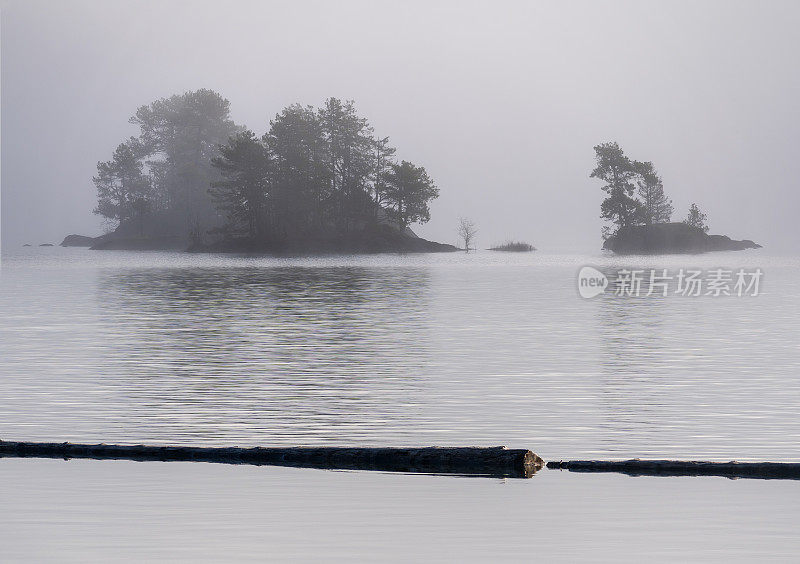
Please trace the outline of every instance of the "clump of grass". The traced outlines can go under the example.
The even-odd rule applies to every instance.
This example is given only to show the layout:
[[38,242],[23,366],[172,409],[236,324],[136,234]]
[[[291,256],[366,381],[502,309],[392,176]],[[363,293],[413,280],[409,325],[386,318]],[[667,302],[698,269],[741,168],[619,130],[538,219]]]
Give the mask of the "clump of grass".
[[534,246],[528,243],[520,241],[510,241],[510,240],[501,244],[490,247],[489,250],[495,251],[518,252],[531,252],[537,250]]

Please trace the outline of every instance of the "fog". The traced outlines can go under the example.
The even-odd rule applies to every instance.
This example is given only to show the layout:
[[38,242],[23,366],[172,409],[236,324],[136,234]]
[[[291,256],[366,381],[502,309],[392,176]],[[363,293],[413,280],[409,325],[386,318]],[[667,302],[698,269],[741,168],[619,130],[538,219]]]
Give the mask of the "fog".
[[92,180],[98,160],[108,160],[117,144],[138,131],[128,120],[138,106],[172,94],[200,88],[214,89],[230,100],[233,120],[263,135],[273,114],[292,102],[319,105],[329,96],[351,99],[380,135],[390,136],[398,157],[424,165],[442,192],[432,206],[430,223],[413,227],[421,236],[455,243],[458,216],[471,217],[478,226],[477,246],[483,247],[510,237],[530,241],[542,250],[600,250],[600,182],[588,177],[594,165],[593,145],[615,139],[631,158],[653,161],[675,206],[674,221],[684,218],[691,201],[708,213],[711,232],[752,239],[775,251],[800,251],[799,131],[800,60],[800,4],[793,2],[414,2],[289,2],[11,1],[2,3],[2,245],[6,249],[26,243],[59,243],[66,233],[100,234],[103,223],[91,213],[96,201]]

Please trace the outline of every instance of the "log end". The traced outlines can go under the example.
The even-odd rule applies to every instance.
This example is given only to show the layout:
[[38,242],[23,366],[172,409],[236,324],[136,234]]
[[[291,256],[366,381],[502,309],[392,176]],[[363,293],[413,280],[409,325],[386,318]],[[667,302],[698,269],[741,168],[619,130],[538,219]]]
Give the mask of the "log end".
[[519,458],[518,467],[520,474],[526,478],[530,478],[535,473],[544,467],[544,460],[536,454],[529,450],[524,450]]

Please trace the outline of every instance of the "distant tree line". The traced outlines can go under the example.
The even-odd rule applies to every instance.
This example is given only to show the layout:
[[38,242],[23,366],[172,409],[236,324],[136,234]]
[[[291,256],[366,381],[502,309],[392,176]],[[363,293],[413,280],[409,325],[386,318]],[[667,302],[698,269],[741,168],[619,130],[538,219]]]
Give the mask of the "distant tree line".
[[[607,142],[594,147],[596,158],[596,166],[589,177],[600,179],[605,184],[601,187],[607,195],[601,205],[601,217],[611,222],[616,228],[614,232],[626,227],[637,225],[647,225],[670,222],[674,209],[671,201],[665,194],[662,180],[652,162],[645,162],[633,160],[627,157],[616,142]],[[684,222],[707,232],[706,215],[693,203]],[[605,237],[613,234],[611,228],[607,227],[603,230]]]
[[345,233],[376,223],[390,223],[400,229],[430,220],[429,202],[438,196],[438,189],[423,168],[406,161],[397,162],[387,137],[377,137],[367,120],[358,115],[352,101],[329,98],[321,108],[293,104],[277,114],[262,137],[232,122],[228,101],[212,90],[200,90],[155,101],[138,109],[130,121],[139,126],[140,134],[119,145],[110,161],[99,163],[94,181],[99,198],[95,213],[121,225],[134,226],[141,236],[168,230],[197,238],[211,231],[230,237],[244,237],[268,242]]

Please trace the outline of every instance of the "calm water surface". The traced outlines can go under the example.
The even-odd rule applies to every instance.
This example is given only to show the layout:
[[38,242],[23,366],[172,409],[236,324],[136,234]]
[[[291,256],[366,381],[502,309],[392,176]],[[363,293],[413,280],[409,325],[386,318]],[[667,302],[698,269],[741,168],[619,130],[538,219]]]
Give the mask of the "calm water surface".
[[[0,276],[0,437],[11,440],[174,443],[205,445],[504,445],[530,448],[546,459],[654,457],[800,461],[800,259],[752,252],[625,259],[601,256],[491,253],[279,259],[156,253],[94,252],[83,249],[29,248],[4,254]],[[255,556],[271,547],[275,554],[331,558],[370,554],[369,547],[401,545],[418,536],[435,548],[437,538],[463,542],[464,554],[480,557],[479,546],[508,558],[529,551],[569,560],[594,543],[598,560],[627,546],[647,550],[649,537],[664,560],[690,554],[723,559],[770,545],[776,557],[800,550],[800,542],[783,523],[800,518],[800,488],[796,483],[709,479],[631,479],[546,472],[522,482],[196,465],[1,460],[0,473],[6,506],[0,524],[23,555],[26,535],[84,533],[93,525],[105,527],[119,558],[148,557],[140,537],[162,520],[170,521],[172,557],[213,556],[209,538],[192,547],[189,532],[209,530],[233,556]],[[580,299],[576,290],[576,272],[587,263],[603,268],[762,268],[762,295]],[[76,558],[103,553],[103,543],[70,543],[68,538],[58,554]],[[230,505],[230,495],[246,498],[244,511],[259,515],[247,520]],[[459,521],[480,505],[489,513],[469,526]],[[318,540],[321,546],[301,551],[297,535]],[[213,520],[217,505],[224,504],[223,522]],[[117,510],[104,508],[104,496],[113,498]],[[139,534],[122,524],[144,522]],[[303,507],[313,515],[303,530]],[[339,523],[339,529],[323,526],[325,518]],[[549,510],[565,522],[543,519]],[[28,500],[19,488],[39,492]],[[242,536],[238,552],[229,541]]]

